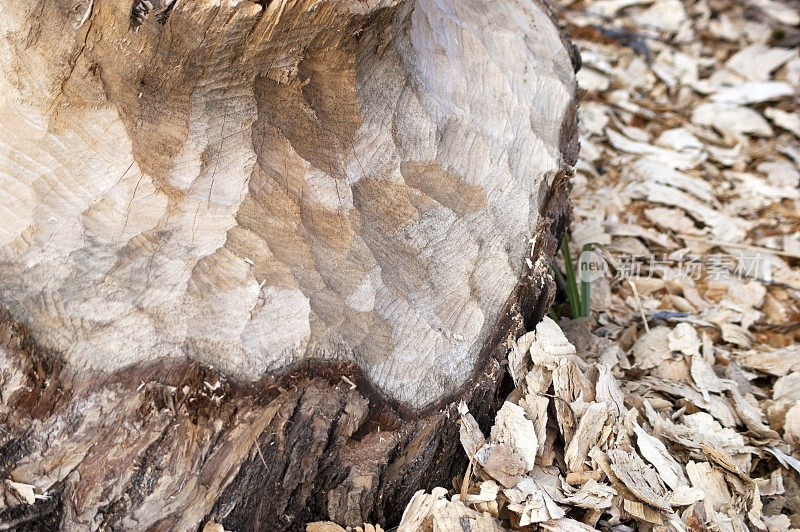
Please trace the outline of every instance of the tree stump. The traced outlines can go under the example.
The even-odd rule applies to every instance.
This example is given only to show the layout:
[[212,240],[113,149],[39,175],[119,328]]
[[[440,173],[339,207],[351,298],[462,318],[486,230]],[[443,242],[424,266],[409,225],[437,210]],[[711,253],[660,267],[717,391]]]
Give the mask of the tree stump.
[[455,406],[463,399],[480,422],[488,422],[497,407],[507,343],[540,320],[555,291],[548,264],[569,216],[567,186],[576,155],[574,51],[545,5],[534,0],[159,0],[1,0],[0,87],[0,481],[0,527],[47,530],[194,530],[213,520],[230,530],[291,530],[319,517],[347,525],[396,522],[414,491],[450,482],[461,470]]

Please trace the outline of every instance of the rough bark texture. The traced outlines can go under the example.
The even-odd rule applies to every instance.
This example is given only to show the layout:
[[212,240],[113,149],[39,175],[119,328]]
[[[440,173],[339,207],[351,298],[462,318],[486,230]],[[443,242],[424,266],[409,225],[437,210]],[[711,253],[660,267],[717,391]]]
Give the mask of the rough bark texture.
[[309,519],[326,518],[344,524],[396,521],[414,490],[445,483],[460,471],[455,407],[463,399],[482,424],[496,411],[507,343],[538,322],[555,291],[548,264],[568,220],[567,184],[577,153],[572,50],[544,5],[531,1],[332,1],[180,0],[154,3],[159,17],[127,2],[39,0],[8,14],[0,56],[9,59],[0,80],[0,173],[2,229],[0,243],[0,479],[33,485],[38,498],[28,505],[8,481],[0,485],[0,527],[37,529],[189,530],[213,519],[231,530],[300,529]]

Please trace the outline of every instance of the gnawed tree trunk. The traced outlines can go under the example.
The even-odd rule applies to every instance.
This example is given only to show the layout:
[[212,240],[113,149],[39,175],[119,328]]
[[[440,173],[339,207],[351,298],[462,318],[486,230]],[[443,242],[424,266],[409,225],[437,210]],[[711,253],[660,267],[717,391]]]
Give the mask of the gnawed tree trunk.
[[0,0],[0,193],[0,526],[72,529],[191,530],[213,519],[231,530],[290,530],[315,517],[350,524],[396,521],[414,490],[448,482],[460,469],[455,404],[464,399],[480,421],[489,420],[502,381],[506,343],[539,319],[553,296],[547,264],[568,216],[566,186],[576,156],[574,56],[547,8],[536,0],[152,0],[148,3],[119,0]]

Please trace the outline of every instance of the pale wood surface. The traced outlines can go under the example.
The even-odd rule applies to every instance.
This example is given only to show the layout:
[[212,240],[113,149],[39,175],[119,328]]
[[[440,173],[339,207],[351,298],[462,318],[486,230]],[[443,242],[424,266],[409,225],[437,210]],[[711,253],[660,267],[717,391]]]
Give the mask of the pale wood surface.
[[0,58],[0,301],[42,346],[60,354],[71,367],[107,371],[183,354],[241,379],[254,380],[311,357],[355,362],[385,395],[418,408],[458,389],[467,380],[522,272],[549,181],[563,165],[561,131],[574,106],[574,74],[558,29],[536,1],[428,0],[273,1],[263,5],[246,0],[177,0],[164,25],[150,19],[134,32],[130,22],[131,2],[115,0],[2,2]]

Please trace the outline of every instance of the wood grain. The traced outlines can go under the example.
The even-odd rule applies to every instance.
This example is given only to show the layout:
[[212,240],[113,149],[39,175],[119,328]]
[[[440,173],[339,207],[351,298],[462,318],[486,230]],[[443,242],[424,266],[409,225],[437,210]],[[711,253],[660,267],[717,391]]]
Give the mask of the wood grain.
[[147,23],[131,32],[128,2],[102,0],[74,2],[43,0],[5,10],[0,128],[0,302],[44,346],[78,369],[106,371],[183,355],[249,381],[310,359],[355,362],[385,395],[418,409],[463,386],[523,271],[545,192],[564,162],[560,141],[574,101],[574,79],[568,50],[540,5],[530,0],[503,3],[484,1],[274,1],[264,5],[245,0],[194,0],[175,3],[165,24]]

